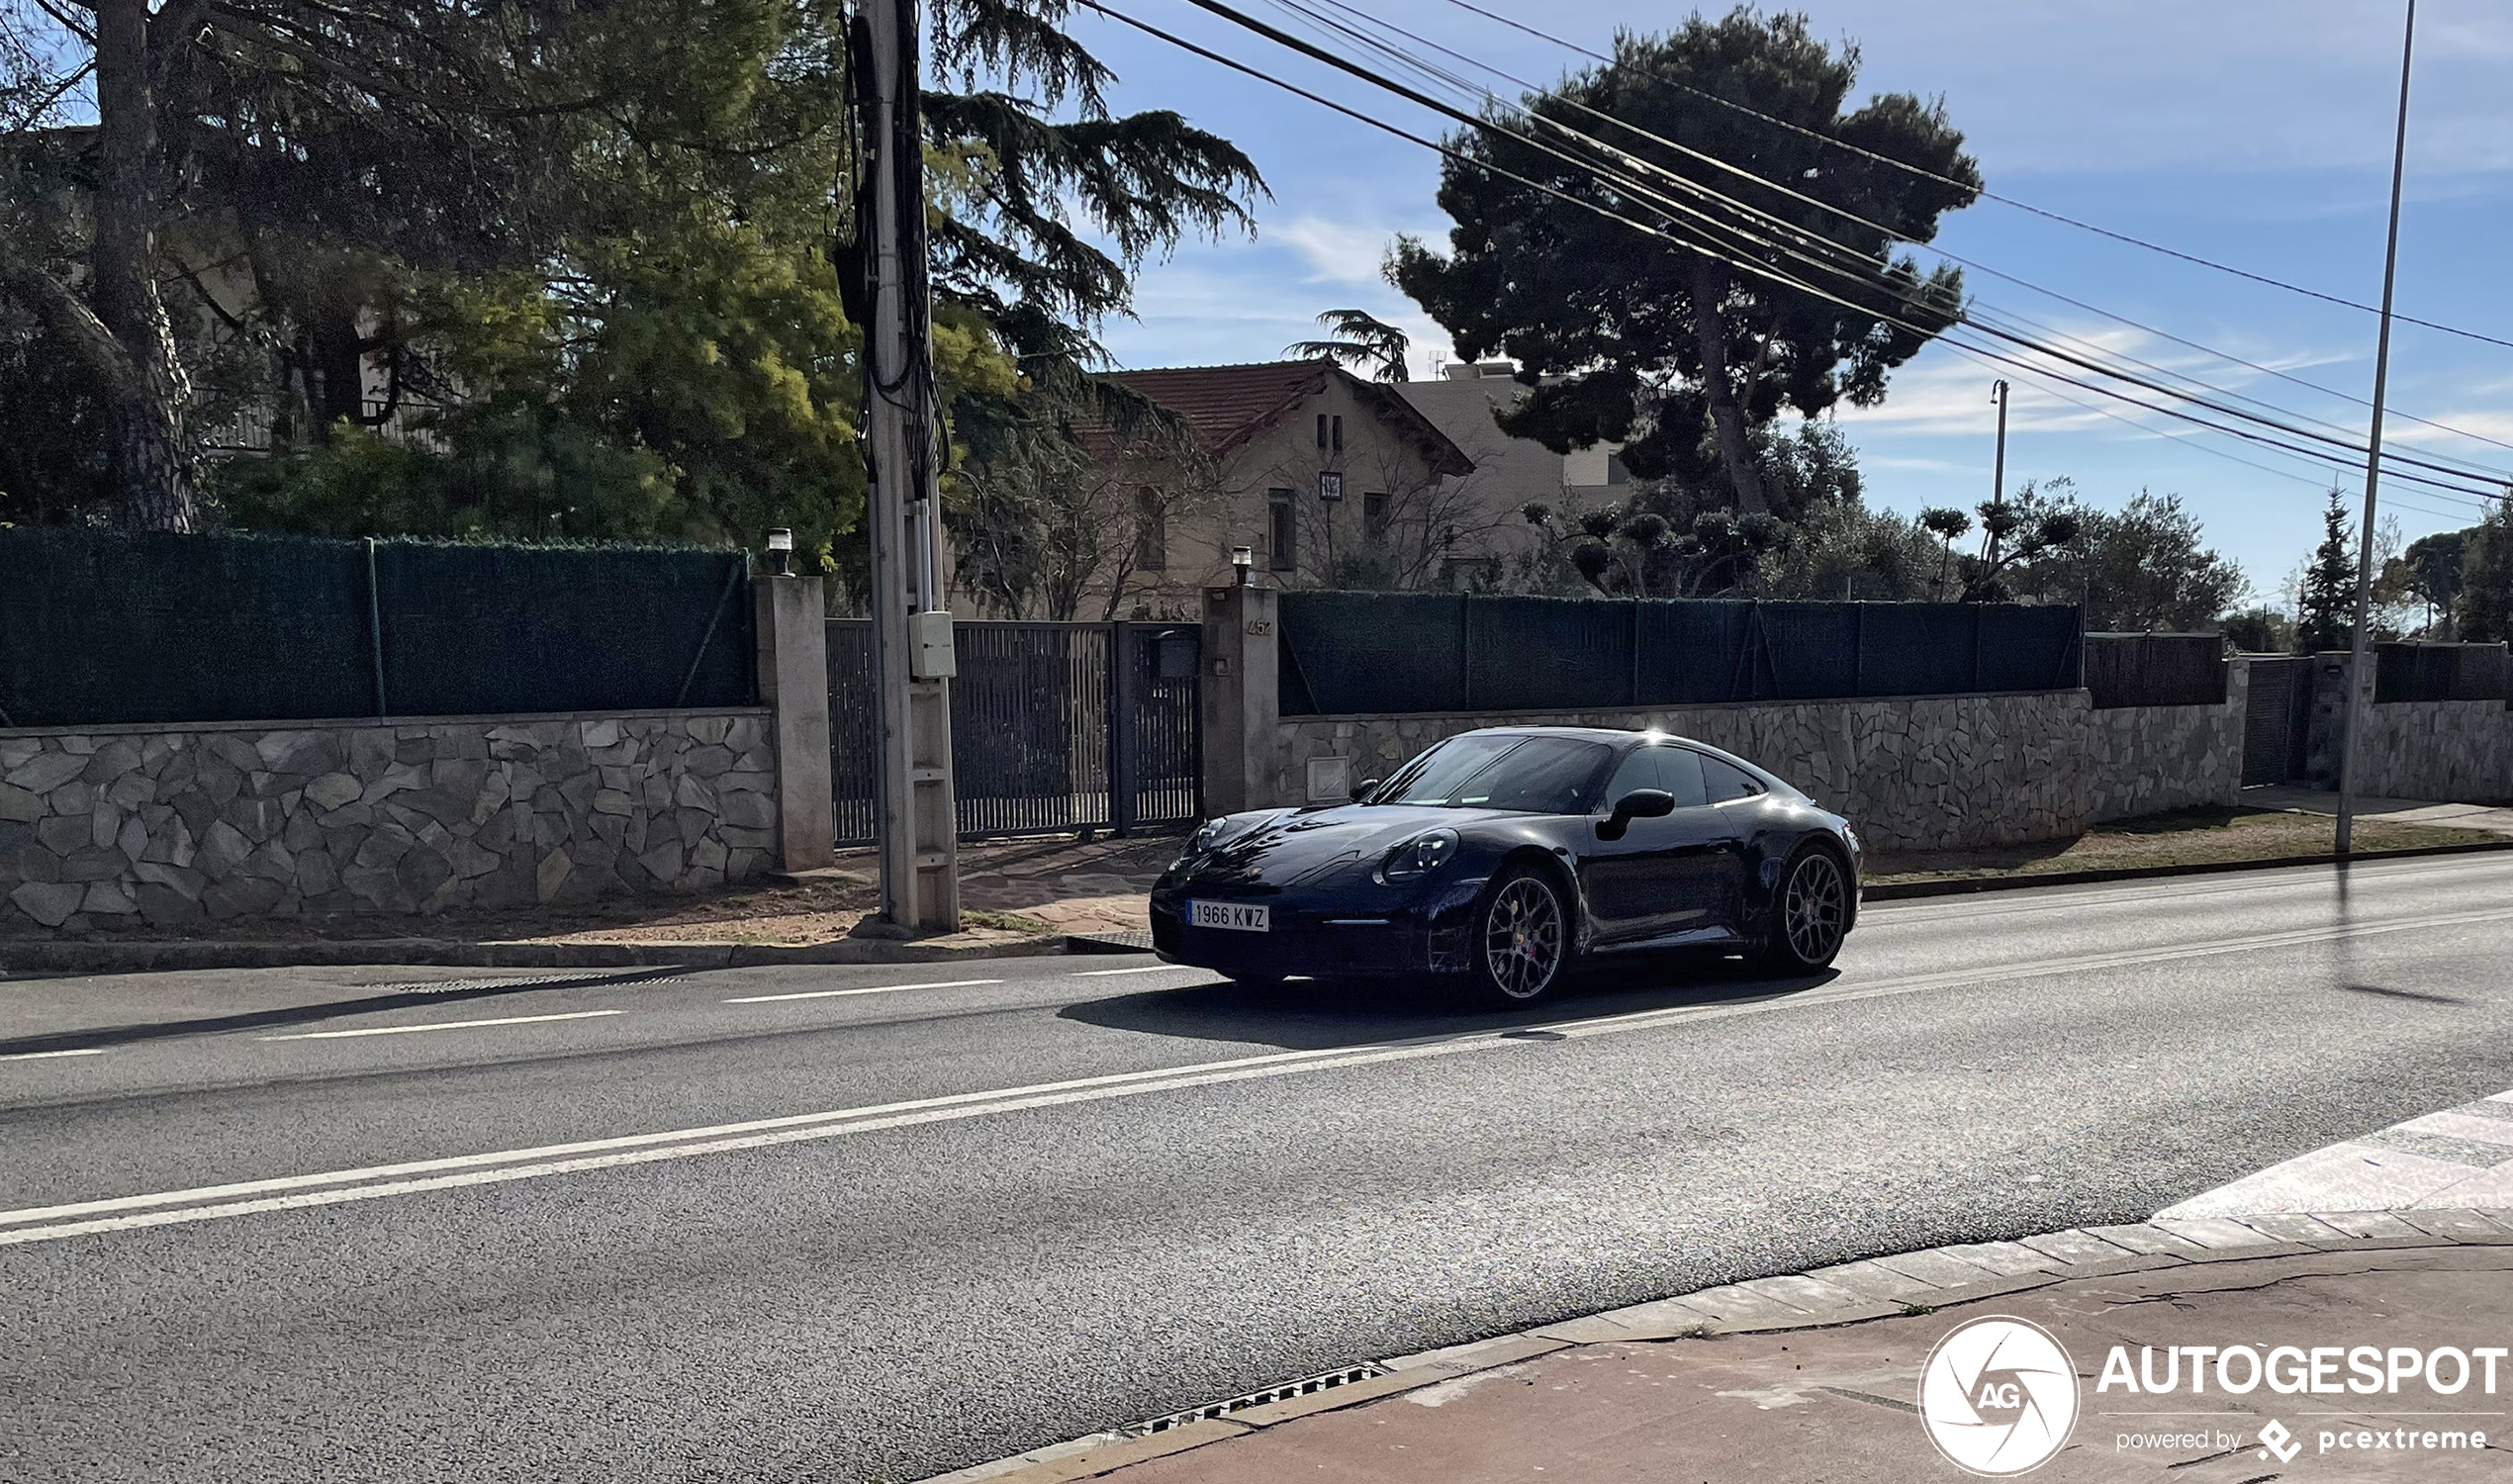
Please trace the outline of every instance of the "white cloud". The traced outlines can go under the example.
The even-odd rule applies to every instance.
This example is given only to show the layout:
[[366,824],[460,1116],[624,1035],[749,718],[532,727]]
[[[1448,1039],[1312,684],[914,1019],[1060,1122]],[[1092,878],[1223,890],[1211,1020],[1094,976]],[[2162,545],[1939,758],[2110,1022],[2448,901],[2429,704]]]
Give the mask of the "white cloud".
[[1270,235],[1296,249],[1310,269],[1305,282],[1318,283],[1380,284],[1380,264],[1396,232],[1391,229],[1335,222],[1313,216],[1300,216],[1270,229]]

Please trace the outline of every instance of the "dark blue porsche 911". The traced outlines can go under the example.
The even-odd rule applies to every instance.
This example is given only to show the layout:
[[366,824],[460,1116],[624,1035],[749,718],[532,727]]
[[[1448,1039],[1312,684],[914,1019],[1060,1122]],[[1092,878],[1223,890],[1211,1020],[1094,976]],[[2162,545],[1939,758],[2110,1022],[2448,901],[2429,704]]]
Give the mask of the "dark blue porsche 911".
[[1850,825],[1775,776],[1719,749],[1668,734],[1525,726],[1469,731],[1437,744],[1343,806],[1248,811],[1207,822],[1151,893],[1153,940],[1161,958],[1257,983],[1298,976],[1452,974],[1498,1005],[1531,1005],[1554,991],[1573,963],[1649,950],[1729,947],[1758,956],[1776,973],[1807,973],[1830,964],[1857,917],[1861,848]]

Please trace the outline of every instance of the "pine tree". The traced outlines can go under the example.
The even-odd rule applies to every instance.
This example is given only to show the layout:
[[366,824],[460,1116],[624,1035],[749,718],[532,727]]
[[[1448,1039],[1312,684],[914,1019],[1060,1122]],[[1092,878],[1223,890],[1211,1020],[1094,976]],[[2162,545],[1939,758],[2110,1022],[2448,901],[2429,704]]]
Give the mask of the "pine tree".
[[2469,642],[2502,642],[2513,638],[2513,490],[2506,491],[2479,525],[2463,533],[2466,538],[2463,585],[2454,604],[2461,638]]
[[2352,644],[2354,598],[2358,564],[2354,551],[2355,539],[2342,491],[2333,489],[2324,514],[2325,536],[2301,578],[2295,645],[2299,654],[2347,648]]

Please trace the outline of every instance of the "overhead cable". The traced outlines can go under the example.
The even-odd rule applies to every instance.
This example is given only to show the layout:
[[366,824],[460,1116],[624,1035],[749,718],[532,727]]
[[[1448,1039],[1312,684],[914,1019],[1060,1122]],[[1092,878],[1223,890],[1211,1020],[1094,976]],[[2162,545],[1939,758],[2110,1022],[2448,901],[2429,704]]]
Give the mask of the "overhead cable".
[[[1639,138],[1697,159],[1745,180],[1975,270],[2247,369],[2370,408],[2370,401],[2248,360],[2110,312],[1954,252],[1693,147],[1668,139],[1573,99],[1556,95],[1555,100],[1586,115],[1611,124]],[[1627,165],[1647,170],[1696,191],[1707,190],[1697,182],[1614,146],[1449,72],[1383,41],[1313,11],[1299,0],[1273,0],[1278,7],[1306,17],[1425,74],[1561,134],[1611,151]],[[1319,0],[1326,5],[1525,88],[1536,91],[1536,84],[1368,14],[1342,0]],[[1806,233],[1829,245],[1829,238],[1715,191],[1712,198],[1795,233]],[[2513,443],[2392,409],[2392,416],[2511,451]],[[2210,390],[2294,417],[2310,416],[2212,385]],[[2513,475],[2461,458],[2472,473],[2495,481],[2513,481]],[[2119,352],[2107,352],[2153,371],[2170,375],[2184,375]],[[2338,427],[2324,419],[2310,418],[2325,426]],[[1964,182],[1934,177],[1970,189]],[[2185,376],[2200,386],[2210,385]]]
[[[1190,4],[1228,20],[1273,42],[1473,129],[1557,158],[1605,183],[1618,186],[1655,206],[1702,220],[1711,230],[1775,250],[1869,288],[1865,277],[1882,277],[1863,256],[1854,270],[1827,263],[1803,250],[1755,236],[1751,232],[1670,199],[1646,183],[1625,175],[1609,179],[1600,165],[1530,136],[1503,128],[1491,119],[1478,117],[1242,12],[1221,0],[1186,0]],[[1635,223],[1622,214],[1488,165],[1499,173],[1616,220],[1797,290],[1930,338],[1943,332],[1940,327],[1918,325],[1871,305],[1862,305],[1776,271],[1767,265],[1697,241]],[[2368,452],[2363,445],[2235,409],[2160,385],[1985,323],[1976,325],[1984,333],[2095,373],[2196,404],[2229,417],[2266,425],[2287,434],[2349,450],[2361,456]],[[1652,172],[1676,186],[1743,214],[1764,219],[1810,244],[1827,247],[1842,255],[1855,255],[1855,249],[1715,191],[1701,183],[1636,158],[1553,120],[1550,125],[1616,156],[1619,160]],[[2506,477],[2491,471],[2480,477],[2428,461],[2397,454],[2398,463],[2464,479],[2482,477],[2501,480]],[[1882,289],[1896,302],[1910,302],[1901,286],[1883,282]],[[2479,493],[2493,499],[2493,492],[2471,492],[2431,480],[2417,481],[2465,494]],[[1456,154],[1444,146],[1431,145],[1449,155]],[[1800,197],[1832,211],[1829,205]],[[1724,168],[1735,168],[1705,155]]]
[[[1946,328],[1920,325],[1799,280],[1756,260],[1721,252],[1714,246],[1633,219],[1599,204],[1409,131],[1333,100],[1213,49],[1116,10],[1098,0],[1076,0],[1088,9],[1235,71],[1269,84],[1370,127],[1438,153],[1456,162],[1508,180],[1639,232],[1712,257],[1778,284],[1930,337],[1946,334]],[[2362,464],[2363,446],[2341,444],[2359,456],[2355,461],[2322,449],[2292,444],[2279,437],[2232,426],[2175,408],[2158,406],[2116,390],[2069,377],[2007,354],[1951,341],[1975,355],[2036,376],[2056,377],[2077,387],[2201,427],[2343,468]],[[1497,128],[1340,59],[1321,56],[1357,76],[1482,130]],[[2398,470],[2394,478],[2436,489],[2476,506],[2480,502],[2470,497],[2503,498],[2491,491],[2479,490]],[[1278,33],[1210,0],[1189,0],[1203,8],[1240,20],[1243,25],[1279,37]],[[2009,335],[2020,347],[2044,354],[2060,354],[2023,337]],[[2242,420],[2296,431],[2254,415],[2227,412]],[[1733,235],[1751,235],[1734,227],[1714,222],[1714,228]],[[1288,37],[1283,43],[1311,54],[1316,50]],[[2172,388],[2148,387],[2179,400],[2185,395]],[[1520,144],[1536,142],[1514,133],[1508,137]],[[1572,160],[1595,177],[1595,166]],[[2099,375],[2118,374],[2096,366]],[[1832,272],[1842,270],[1817,262]],[[1812,262],[1805,253],[1791,253]]]
[[[2368,314],[2379,314],[2376,307],[2227,264],[2126,233],[1957,180],[1778,118],[1654,70],[1648,75],[1719,106],[1875,161],[1938,182],[1977,189],[1986,199],[2094,234],[2256,283]],[[1447,0],[1452,5],[1576,53],[1611,64],[1616,60],[1610,55],[1547,33],[1465,0]],[[2513,340],[2410,316],[2394,315],[2396,320],[2433,330],[2512,349]]]

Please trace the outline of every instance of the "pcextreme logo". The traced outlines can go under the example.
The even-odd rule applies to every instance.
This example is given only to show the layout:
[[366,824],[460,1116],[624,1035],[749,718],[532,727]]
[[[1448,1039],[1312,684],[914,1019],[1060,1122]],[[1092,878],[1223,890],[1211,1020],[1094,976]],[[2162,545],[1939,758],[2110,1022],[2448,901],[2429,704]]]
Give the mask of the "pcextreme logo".
[[1932,1442],[1949,1461],[1968,1472],[1985,1477],[2009,1477],[2029,1472],[2055,1456],[2065,1444],[2079,1416],[2079,1374],[2063,1346],[2046,1331],[2024,1320],[1993,1315],[1968,1322],[1948,1334],[1929,1354],[1920,1379],[1919,1410]]

